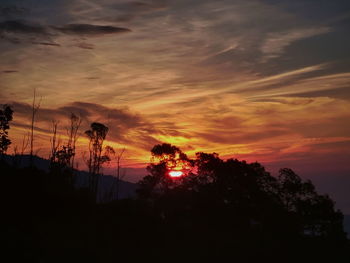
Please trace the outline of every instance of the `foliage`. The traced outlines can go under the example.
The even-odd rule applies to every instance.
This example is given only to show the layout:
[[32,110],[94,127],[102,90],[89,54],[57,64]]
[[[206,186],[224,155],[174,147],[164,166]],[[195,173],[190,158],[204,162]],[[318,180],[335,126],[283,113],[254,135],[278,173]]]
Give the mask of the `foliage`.
[[[218,154],[197,153],[195,160],[190,160],[176,147],[164,144],[155,146],[151,151],[153,157],[158,157],[159,163],[151,163],[148,167],[149,175],[143,178],[139,183],[139,198],[150,200],[159,206],[162,213],[172,214],[173,205],[181,210],[175,202],[189,205],[185,213],[190,213],[191,217],[199,213],[204,217],[208,218],[220,226],[233,227],[223,222],[233,221],[244,233],[253,233],[257,234],[268,233],[273,233],[283,239],[287,238],[294,239],[305,237],[320,238],[328,238],[334,240],[345,240],[342,222],[343,217],[342,213],[334,208],[334,202],[326,195],[319,195],[311,181],[304,181],[290,169],[281,169],[279,177],[273,177],[258,163],[249,163],[235,159],[221,160]],[[175,163],[184,159],[191,168],[190,172],[181,178],[174,179],[169,177],[168,172],[169,168],[167,164],[169,160]],[[203,210],[197,211],[201,207],[207,207]]]
[[74,156],[73,148],[70,147],[62,144],[58,150],[54,152],[54,154],[51,158],[53,163],[58,165],[58,166],[63,168],[70,167],[72,157]]
[[[100,173],[101,168],[103,164],[110,161],[110,154],[113,154],[114,151],[113,148],[108,146],[104,149],[103,145],[105,139],[107,135],[109,128],[103,124],[95,122],[90,125],[90,130],[85,131],[85,135],[89,138],[89,157],[86,162],[88,166],[90,175],[90,182],[89,184],[92,192],[96,194],[98,185],[98,177],[97,177]],[[105,150],[104,154],[102,152]]]
[[69,182],[73,182],[74,159],[75,155],[76,146],[76,142],[78,138],[78,131],[80,127],[81,123],[81,118],[72,113],[70,117],[70,125],[67,130],[68,140],[66,144],[60,145],[60,138],[57,138],[58,121],[52,121],[52,132],[51,145],[50,164],[50,168],[51,172],[59,175],[63,175]]
[[70,120],[70,126],[68,130],[68,138],[67,149],[68,147],[70,153],[69,156],[70,158],[67,160],[69,164],[68,164],[73,170],[74,166],[74,160],[76,153],[76,143],[78,139],[78,132],[82,122],[82,118],[81,117],[76,115],[73,113],[71,113]]
[[10,128],[9,122],[12,121],[13,117],[13,111],[10,106],[6,105],[2,105],[2,110],[0,110],[0,155],[4,154],[7,150],[10,144],[11,144],[11,140],[8,137],[8,131]]
[[103,143],[107,135],[108,131],[108,127],[103,124],[94,122],[90,125],[91,129],[84,132],[89,139],[89,159],[87,160],[89,171],[92,174],[99,174],[100,168],[101,168],[101,164],[107,160],[102,155],[103,147]]
[[140,195],[145,197],[155,195],[159,193],[163,193],[176,185],[176,184],[168,175],[168,171],[175,168],[180,167],[186,167],[188,168],[194,166],[191,162],[187,157],[178,147],[166,143],[162,143],[164,144],[154,146],[151,151],[152,156],[150,165],[147,166],[147,171],[151,174],[143,178],[143,179],[140,183],[141,186],[139,190]]

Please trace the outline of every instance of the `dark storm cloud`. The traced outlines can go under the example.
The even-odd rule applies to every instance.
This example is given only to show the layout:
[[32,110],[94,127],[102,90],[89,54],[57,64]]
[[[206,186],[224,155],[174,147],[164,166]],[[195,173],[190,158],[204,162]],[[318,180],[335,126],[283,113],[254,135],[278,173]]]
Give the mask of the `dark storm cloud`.
[[126,28],[110,26],[105,26],[86,24],[68,24],[68,25],[56,27],[57,26],[53,27],[52,28],[62,33],[67,34],[75,35],[92,36],[108,34],[112,34],[130,32],[131,30]]

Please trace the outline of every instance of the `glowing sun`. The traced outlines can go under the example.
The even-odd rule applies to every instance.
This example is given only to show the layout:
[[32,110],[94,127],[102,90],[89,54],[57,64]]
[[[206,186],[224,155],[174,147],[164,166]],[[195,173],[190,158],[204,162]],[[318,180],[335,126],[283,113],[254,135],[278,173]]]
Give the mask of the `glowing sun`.
[[183,176],[184,173],[182,171],[178,171],[172,170],[173,171],[169,171],[169,176],[173,178],[178,178],[182,176]]

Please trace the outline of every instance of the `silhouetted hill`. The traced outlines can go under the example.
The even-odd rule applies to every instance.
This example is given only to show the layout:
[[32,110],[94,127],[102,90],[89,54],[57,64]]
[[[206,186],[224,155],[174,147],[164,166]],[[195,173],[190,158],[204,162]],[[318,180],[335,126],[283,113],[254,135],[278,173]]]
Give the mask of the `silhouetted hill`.
[[350,215],[344,215],[344,222],[343,220],[344,224],[344,229],[347,234],[347,236],[350,240]]
[[[109,175],[103,175],[99,177],[99,186],[98,190],[97,199],[100,202],[112,201],[117,199],[117,181],[116,177]],[[119,199],[132,198],[136,196],[136,192],[137,184],[121,180],[120,179],[119,186]],[[30,155],[16,155],[18,156],[5,155],[4,158],[6,162],[19,168],[24,168],[30,166]],[[89,173],[85,171],[74,170],[75,178],[75,186],[78,188],[88,188]],[[46,159],[36,156],[34,156],[33,161],[33,165],[37,168],[46,172],[49,172],[50,161]]]

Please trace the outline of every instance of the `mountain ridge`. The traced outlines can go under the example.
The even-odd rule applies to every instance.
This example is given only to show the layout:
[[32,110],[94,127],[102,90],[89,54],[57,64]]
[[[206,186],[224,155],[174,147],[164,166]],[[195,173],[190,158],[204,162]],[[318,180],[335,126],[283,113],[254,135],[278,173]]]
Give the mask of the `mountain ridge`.
[[[134,183],[122,180],[119,180],[119,192],[117,195],[117,178],[112,175],[103,175],[103,174],[99,176],[99,183],[97,197],[98,202],[114,201],[112,200],[132,198],[136,197],[137,183]],[[12,165],[15,165],[20,168],[30,167],[30,155],[4,155],[3,160]],[[74,169],[73,173],[75,177],[75,181],[74,184],[76,188],[87,188],[90,174],[86,171],[78,170]],[[33,165],[37,168],[46,172],[48,172],[50,168],[50,161],[46,159],[37,156],[33,156]]]

